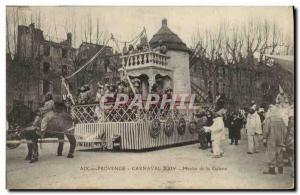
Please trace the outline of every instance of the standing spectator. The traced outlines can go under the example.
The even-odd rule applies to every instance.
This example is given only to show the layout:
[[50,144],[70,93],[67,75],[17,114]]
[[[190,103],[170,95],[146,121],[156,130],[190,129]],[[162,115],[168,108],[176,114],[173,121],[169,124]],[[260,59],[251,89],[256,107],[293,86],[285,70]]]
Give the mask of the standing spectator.
[[[288,160],[290,163],[292,168],[294,168],[294,138],[295,140],[294,133],[294,111],[292,107],[289,114],[289,123],[287,131],[286,142],[286,152]],[[291,177],[294,177],[294,169],[291,174]]]
[[83,86],[79,88],[78,93],[79,91],[78,98],[78,104],[84,104],[84,93],[85,89]]
[[263,142],[266,147],[267,147],[266,151],[268,162],[268,170],[262,172],[265,174],[276,174],[275,169],[277,166],[278,168],[278,173],[281,174],[283,173],[283,152],[287,130],[286,127],[277,107],[273,105],[270,105],[267,118],[265,119],[264,132],[264,137]]
[[284,92],[281,86],[279,84],[279,93],[276,98],[276,104],[279,104],[277,105],[284,106],[287,102],[288,104],[288,98],[286,94]]
[[251,100],[250,108],[254,108],[252,109],[256,110],[257,104],[256,106],[255,100]]
[[200,147],[198,147],[204,150],[208,148],[208,144],[207,137],[205,130],[205,129],[202,127],[207,125],[207,118],[205,113],[198,113],[200,114],[196,114],[197,119],[198,117],[197,124],[198,132],[198,136]]
[[98,103],[100,102],[101,98],[104,94],[104,86],[99,83],[97,83],[97,90],[96,95],[95,102]]
[[249,110],[249,112],[247,118],[246,126],[248,141],[248,154],[258,153],[259,152],[258,147],[258,141],[259,135],[263,134],[262,133],[262,130],[260,118],[255,109],[253,105]]
[[261,123],[263,123],[265,119],[265,112],[263,107],[260,107],[257,112],[261,120]]
[[[211,126],[213,123],[213,115],[211,111],[209,110],[206,111],[207,125],[205,126]],[[212,148],[212,147],[211,133],[210,132],[206,132],[206,137],[209,149],[210,148]]]
[[224,137],[224,124],[222,114],[219,110],[218,112],[215,112],[214,115],[213,123],[210,127],[206,126],[202,127],[204,128],[206,132],[211,132],[212,144],[212,146],[214,158],[219,158],[223,156],[224,152],[222,149],[221,144],[221,142]]
[[231,146],[234,142],[235,145],[238,145],[238,140],[242,139],[241,138],[241,132],[240,132],[243,125],[243,121],[242,117],[237,114],[239,113],[234,112],[233,111],[229,117],[229,122],[228,126],[229,130],[229,137],[231,140]]

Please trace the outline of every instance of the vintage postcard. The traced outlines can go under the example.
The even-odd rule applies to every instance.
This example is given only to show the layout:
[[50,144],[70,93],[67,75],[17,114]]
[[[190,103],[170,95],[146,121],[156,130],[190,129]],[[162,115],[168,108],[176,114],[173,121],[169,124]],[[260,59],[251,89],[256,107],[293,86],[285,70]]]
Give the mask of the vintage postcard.
[[277,7],[204,7],[115,6],[6,6],[6,188],[10,190],[25,189],[176,189],[194,190],[216,189],[228,189],[291,190],[295,188],[294,139],[294,77],[294,10],[293,6]]

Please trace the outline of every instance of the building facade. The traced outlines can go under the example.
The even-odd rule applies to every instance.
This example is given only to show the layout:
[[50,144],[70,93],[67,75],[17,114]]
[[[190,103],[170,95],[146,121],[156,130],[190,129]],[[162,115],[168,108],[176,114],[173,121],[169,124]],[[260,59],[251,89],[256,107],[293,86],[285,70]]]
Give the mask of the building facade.
[[[42,30],[36,28],[34,24],[27,26],[18,26],[17,43],[17,50],[14,60],[7,54],[7,111],[9,112],[15,105],[20,104],[27,106],[34,111],[38,109],[43,101],[46,93],[51,92],[56,103],[62,101],[62,94],[61,76],[65,77],[71,74],[83,65],[95,55],[104,46],[102,45],[84,42],[77,49],[72,46],[72,33],[67,33],[65,40],[55,41],[46,40]],[[93,90],[97,82],[110,82],[110,79],[118,80],[119,76],[117,72],[119,61],[119,54],[114,54],[111,47],[105,46],[104,51],[85,69],[70,79],[68,81],[72,94],[76,96],[79,87],[87,83]]]
[[293,75],[283,69],[277,64],[271,67],[262,62],[252,61],[254,63],[248,64],[246,62],[234,65],[225,65],[225,63],[221,61],[214,64],[214,66],[209,67],[202,59],[198,59],[190,66],[191,83],[193,92],[202,94],[202,96],[205,102],[212,103],[216,98],[217,94],[224,94],[229,105],[237,107],[245,107],[249,105],[252,100],[254,100],[258,106],[266,106],[275,102],[276,95],[279,93],[279,85],[282,86],[285,91],[290,97],[293,103],[293,87],[294,89]]
[[36,110],[44,100],[44,95],[48,92],[52,93],[55,101],[62,101],[61,92],[61,83],[60,76],[66,76],[74,71],[73,61],[77,51],[72,46],[72,33],[67,33],[67,39],[60,42],[49,41],[45,39],[42,30],[35,28],[35,24],[31,24],[28,26],[18,26],[18,30],[17,49],[15,57],[11,62],[7,61],[11,65],[7,65],[8,71],[7,89],[8,89],[7,99],[8,111],[16,104],[22,104],[27,106],[33,110]]

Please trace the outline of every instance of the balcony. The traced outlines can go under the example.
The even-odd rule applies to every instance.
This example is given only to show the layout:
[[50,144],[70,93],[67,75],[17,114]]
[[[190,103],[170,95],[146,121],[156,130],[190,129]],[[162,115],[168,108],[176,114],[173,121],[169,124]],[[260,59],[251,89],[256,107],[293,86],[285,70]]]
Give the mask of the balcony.
[[159,67],[165,69],[169,69],[168,66],[168,60],[170,57],[166,55],[152,51],[147,51],[149,52],[142,52],[128,55],[122,56],[121,57],[122,63],[122,67],[126,67],[127,71],[129,69],[133,69],[151,67]]

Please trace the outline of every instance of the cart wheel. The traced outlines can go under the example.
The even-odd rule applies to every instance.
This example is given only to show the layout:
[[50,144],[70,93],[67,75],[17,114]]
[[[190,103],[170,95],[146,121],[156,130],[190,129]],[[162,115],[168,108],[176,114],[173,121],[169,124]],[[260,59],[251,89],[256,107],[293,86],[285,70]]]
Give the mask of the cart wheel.
[[[10,141],[14,141],[12,140],[19,141],[21,140],[21,138],[19,134],[15,132],[13,133],[7,132],[7,140]],[[16,144],[8,143],[10,144],[6,144],[6,147],[9,149],[14,149],[18,147],[21,143],[14,143]]]

